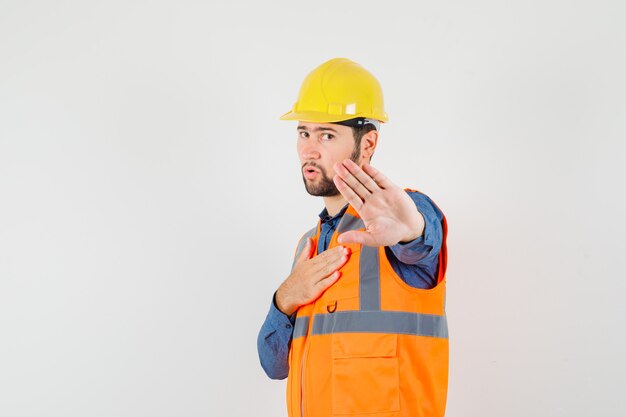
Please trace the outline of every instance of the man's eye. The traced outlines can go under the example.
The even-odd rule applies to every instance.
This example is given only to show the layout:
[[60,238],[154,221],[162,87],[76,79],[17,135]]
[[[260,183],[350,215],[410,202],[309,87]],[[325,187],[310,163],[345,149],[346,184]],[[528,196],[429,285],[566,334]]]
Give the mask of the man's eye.
[[332,140],[334,137],[334,135],[326,133],[322,135],[323,140]]
[[309,135],[308,132],[302,131],[299,132],[299,137],[304,138],[308,138]]

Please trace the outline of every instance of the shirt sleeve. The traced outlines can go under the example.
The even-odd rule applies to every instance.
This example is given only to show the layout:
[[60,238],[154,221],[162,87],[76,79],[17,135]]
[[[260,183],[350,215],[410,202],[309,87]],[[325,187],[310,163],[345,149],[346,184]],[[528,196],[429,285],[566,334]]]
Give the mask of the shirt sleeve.
[[399,243],[389,247],[397,259],[401,262],[408,265],[418,265],[428,267],[430,270],[436,262],[441,248],[442,238],[442,226],[443,214],[430,198],[423,193],[411,191],[406,191],[414,202],[418,210],[422,214],[425,223],[424,230],[421,236],[409,242]]
[[275,299],[276,293],[274,293],[273,299],[268,313],[259,333],[257,340],[257,346],[260,362],[262,367],[268,376],[272,379],[283,379],[287,377],[289,372],[288,355],[295,321],[296,313],[288,316],[280,311],[275,304]]

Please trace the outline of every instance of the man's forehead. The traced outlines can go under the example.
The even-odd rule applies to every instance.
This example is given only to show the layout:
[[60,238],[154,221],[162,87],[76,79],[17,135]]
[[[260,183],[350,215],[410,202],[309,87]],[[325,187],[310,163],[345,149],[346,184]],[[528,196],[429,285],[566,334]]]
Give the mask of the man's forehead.
[[304,122],[302,121],[298,123],[297,130],[316,131],[331,131],[337,133],[346,128],[345,126],[329,123],[324,123]]

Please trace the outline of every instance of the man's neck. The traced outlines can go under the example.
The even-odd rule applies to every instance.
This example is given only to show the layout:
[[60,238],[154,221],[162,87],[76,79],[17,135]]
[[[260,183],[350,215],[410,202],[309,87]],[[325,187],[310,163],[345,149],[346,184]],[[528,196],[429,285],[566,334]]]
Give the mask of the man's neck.
[[330,216],[334,216],[341,211],[342,208],[348,203],[346,199],[340,194],[336,196],[329,196],[323,197],[327,211]]

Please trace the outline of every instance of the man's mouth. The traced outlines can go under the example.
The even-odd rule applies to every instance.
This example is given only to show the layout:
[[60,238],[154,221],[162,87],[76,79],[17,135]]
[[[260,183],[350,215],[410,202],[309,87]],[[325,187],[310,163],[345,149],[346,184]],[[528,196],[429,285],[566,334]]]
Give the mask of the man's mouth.
[[309,166],[308,166],[303,169],[303,175],[308,179],[313,179],[317,177],[320,173],[319,169]]

